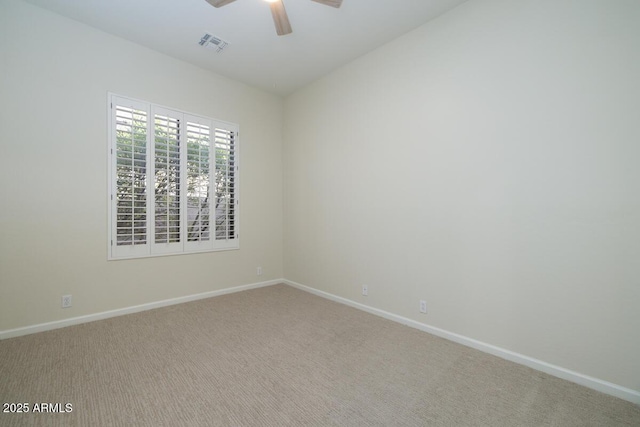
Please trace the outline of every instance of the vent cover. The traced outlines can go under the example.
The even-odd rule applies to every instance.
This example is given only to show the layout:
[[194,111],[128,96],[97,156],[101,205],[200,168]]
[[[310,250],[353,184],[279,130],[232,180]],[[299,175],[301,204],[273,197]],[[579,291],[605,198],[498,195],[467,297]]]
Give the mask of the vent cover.
[[216,53],[221,53],[229,44],[229,43],[209,33],[205,33],[199,41],[199,45],[216,51]]

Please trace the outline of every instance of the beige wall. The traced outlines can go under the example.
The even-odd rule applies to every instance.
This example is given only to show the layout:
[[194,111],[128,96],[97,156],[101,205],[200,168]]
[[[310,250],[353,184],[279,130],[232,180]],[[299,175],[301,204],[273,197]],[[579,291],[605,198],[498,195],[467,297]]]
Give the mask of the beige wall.
[[[281,177],[282,107],[281,99],[141,47],[22,2],[3,0],[0,4],[0,198],[0,331],[15,328],[268,280],[282,277],[282,181]],[[108,91],[240,124],[241,153],[241,249],[236,251],[107,262],[107,95]],[[62,294],[73,294],[73,308],[60,309]],[[256,266],[263,266],[264,275],[256,277]]]
[[[640,166],[640,2],[632,0],[545,0],[493,1],[473,0],[342,68],[285,100],[284,161],[284,274],[287,279],[628,388],[640,390]],[[426,299],[430,313],[418,314],[418,299]],[[360,296],[363,283],[369,286],[369,297]]]

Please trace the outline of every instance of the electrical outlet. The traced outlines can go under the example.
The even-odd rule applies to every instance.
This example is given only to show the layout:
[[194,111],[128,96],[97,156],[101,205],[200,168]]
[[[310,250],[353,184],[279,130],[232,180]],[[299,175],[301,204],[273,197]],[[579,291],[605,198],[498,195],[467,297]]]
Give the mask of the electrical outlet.
[[363,285],[362,288],[362,294],[363,296],[367,296],[368,294],[368,287],[367,285]]
[[72,306],[72,295],[63,295],[62,298],[62,308],[68,308]]
[[419,309],[420,313],[427,313],[427,305],[425,300],[420,300],[420,304]]
[[263,274],[263,270],[262,267],[257,267],[257,276],[259,276]]

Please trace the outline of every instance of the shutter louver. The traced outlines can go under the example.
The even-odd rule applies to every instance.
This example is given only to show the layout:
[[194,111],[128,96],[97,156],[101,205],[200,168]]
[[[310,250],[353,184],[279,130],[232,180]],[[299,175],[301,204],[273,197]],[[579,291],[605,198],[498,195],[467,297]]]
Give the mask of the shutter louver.
[[146,162],[147,150],[147,112],[123,106],[116,106],[116,148],[115,152],[116,162],[116,222],[116,245],[143,245],[147,243],[147,166]]

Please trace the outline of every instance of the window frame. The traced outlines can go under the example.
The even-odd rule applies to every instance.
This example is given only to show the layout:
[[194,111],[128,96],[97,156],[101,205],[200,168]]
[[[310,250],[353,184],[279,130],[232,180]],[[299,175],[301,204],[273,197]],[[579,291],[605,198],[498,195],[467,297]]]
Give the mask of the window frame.
[[[107,246],[108,260],[134,259],[231,250],[237,250],[240,246],[240,162],[239,125],[129,97],[108,92],[107,107],[108,136],[107,141],[107,199],[108,209]],[[146,133],[144,170],[145,182],[145,196],[144,207],[146,239],[143,243],[118,245],[118,187],[118,155],[116,126],[117,106],[122,110],[128,108],[146,112]],[[156,127],[163,127],[155,123],[158,115],[177,120],[178,125],[179,175],[178,197],[179,201],[179,242],[157,243],[155,234],[157,228],[156,163],[157,136]],[[208,129],[208,185],[205,209],[209,215],[207,232],[196,241],[190,240],[188,234],[193,223],[189,221],[187,203],[189,198],[187,157],[189,149],[188,129],[190,124],[197,124]],[[223,173],[224,192],[218,194],[217,177],[219,172]],[[227,201],[221,215],[216,207],[221,198]],[[217,225],[219,215],[225,218],[224,227],[219,231]],[[221,163],[218,158],[219,147],[229,147],[220,151],[226,154]],[[131,146],[132,165],[134,164],[135,149]],[[135,217],[132,208],[131,223],[133,228]],[[132,190],[132,207],[137,204]],[[227,139],[218,138],[218,134],[228,135]],[[131,240],[136,242],[133,230]],[[166,228],[170,227],[167,215]],[[132,166],[132,178],[135,173]]]

